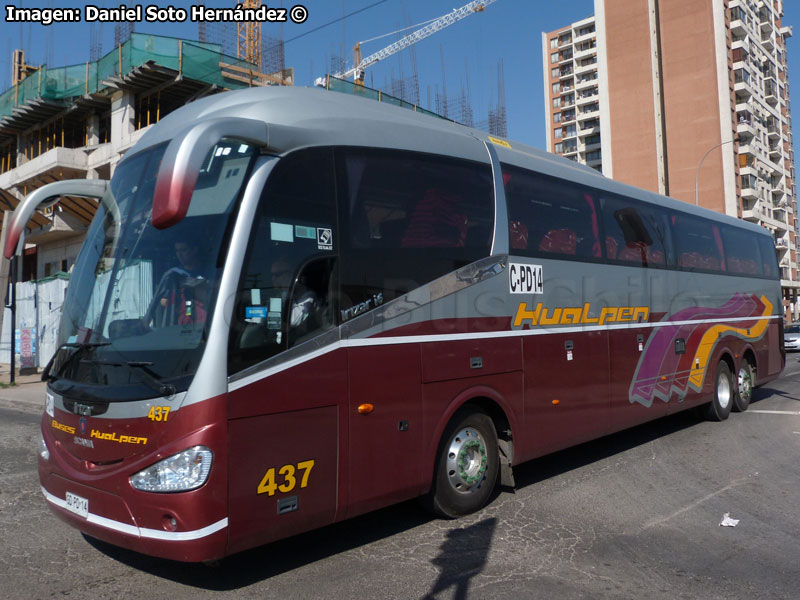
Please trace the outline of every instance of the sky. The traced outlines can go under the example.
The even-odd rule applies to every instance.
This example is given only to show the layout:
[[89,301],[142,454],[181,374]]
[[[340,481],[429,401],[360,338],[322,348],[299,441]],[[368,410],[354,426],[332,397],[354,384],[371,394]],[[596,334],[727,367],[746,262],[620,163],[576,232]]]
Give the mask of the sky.
[[[496,0],[482,12],[471,15],[413,46],[419,75],[421,105],[436,111],[435,96],[446,86],[447,98],[459,100],[463,89],[471,98],[475,123],[487,120],[489,109],[498,104],[498,65],[502,59],[509,138],[541,148],[545,147],[545,129],[541,32],[551,31],[594,14],[594,0]],[[467,0],[287,0],[275,0],[264,4],[289,8],[302,1],[309,15],[304,23],[263,23],[263,36],[281,37],[285,40],[286,66],[295,68],[295,85],[313,85],[313,79],[328,72],[332,57],[344,54],[350,67],[353,59],[352,48],[357,43],[438,17],[466,4]],[[48,26],[5,22],[5,10],[0,25],[0,90],[10,86],[11,52],[22,44],[30,64],[47,63],[50,56],[54,67],[83,63],[89,59],[91,35],[102,34],[102,54],[110,52],[114,41],[114,23],[59,23]],[[412,72],[412,53],[407,49],[367,69],[366,85],[378,88],[388,88],[392,77],[410,77]],[[135,32],[198,39],[198,26],[187,19],[184,23],[134,23]],[[791,94],[800,104],[800,33],[788,42]],[[14,0],[7,3],[26,8],[83,8],[86,4],[64,0]],[[800,15],[800,1],[785,0],[784,25],[794,25]],[[362,44],[364,55],[375,52],[395,41],[400,33]],[[187,9],[196,2],[176,0],[170,3],[144,0],[143,6],[173,6]],[[218,8],[235,6],[235,0],[205,0],[205,6]],[[110,0],[95,0],[98,6],[119,7],[121,3]],[[212,35],[221,29],[209,23],[207,30]]]

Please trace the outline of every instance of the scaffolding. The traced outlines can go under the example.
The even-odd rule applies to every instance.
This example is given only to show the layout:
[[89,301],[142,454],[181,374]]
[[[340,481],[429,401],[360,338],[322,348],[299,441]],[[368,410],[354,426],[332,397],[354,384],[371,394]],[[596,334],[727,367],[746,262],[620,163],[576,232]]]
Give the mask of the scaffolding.
[[253,63],[223,53],[219,44],[186,41],[182,39],[136,33],[132,33],[128,40],[96,61],[56,68],[42,66],[0,95],[0,130],[3,126],[3,119],[11,115],[15,109],[37,100],[64,101],[65,105],[71,100],[90,94],[101,93],[113,87],[108,81],[122,78],[138,67],[150,63],[172,70],[183,77],[229,89],[257,86],[273,83],[265,74],[259,72]]

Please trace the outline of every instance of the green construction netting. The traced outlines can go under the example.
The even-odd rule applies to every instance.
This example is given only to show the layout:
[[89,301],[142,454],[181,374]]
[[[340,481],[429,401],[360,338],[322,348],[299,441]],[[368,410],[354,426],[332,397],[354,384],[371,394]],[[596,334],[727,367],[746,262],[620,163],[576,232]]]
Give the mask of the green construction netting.
[[386,94],[374,89],[348,81],[330,76],[328,76],[327,90],[334,91],[354,95],[367,98],[413,110],[419,113],[444,119],[441,115],[424,109],[418,106],[393,96]]
[[[120,77],[150,60],[163,67],[182,72],[185,77],[228,88],[247,87],[247,83],[224,77],[220,63],[237,66],[249,70],[256,70],[255,66],[249,62],[222,54],[220,45],[200,42],[189,43],[177,38],[134,33],[122,46],[114,49],[97,61],[56,68],[41,67],[18,85],[0,94],[0,118],[11,114],[14,108],[38,98],[53,100],[68,99],[104,90],[107,86],[103,83],[113,77]],[[245,75],[231,70],[233,74]]]
[[51,99],[57,99],[70,98],[97,91],[97,76],[98,66],[96,62],[82,64],[52,69],[44,67],[40,70],[45,70],[44,81],[41,91],[41,97]]
[[182,47],[183,67],[184,76],[225,87],[232,88],[247,87],[249,83],[233,79],[230,75],[238,77],[247,77],[247,71],[257,71],[256,66],[250,62],[222,53],[219,46],[212,47],[208,44],[204,45],[197,43],[184,42]]
[[14,98],[15,88],[11,88],[0,95],[0,117],[11,113],[12,110],[15,105]]

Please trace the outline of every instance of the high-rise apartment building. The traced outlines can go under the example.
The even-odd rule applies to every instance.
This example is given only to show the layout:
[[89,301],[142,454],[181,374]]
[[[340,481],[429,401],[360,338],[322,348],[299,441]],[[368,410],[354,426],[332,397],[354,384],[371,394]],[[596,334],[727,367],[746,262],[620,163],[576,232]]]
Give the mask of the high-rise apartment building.
[[601,171],[602,167],[597,40],[594,16],[552,32],[542,34],[547,131],[547,146],[549,151],[560,154]]
[[782,24],[783,0],[595,0],[595,16],[543,36],[547,67],[544,77],[548,120],[548,149],[591,165],[580,151],[566,152],[581,147],[579,120],[574,130],[564,127],[563,103],[575,100],[554,85],[554,76],[577,71],[586,55],[577,56],[576,47],[565,44],[585,40],[575,37],[576,25],[596,27],[594,54],[597,89],[600,153],[603,173],[609,177],[757,223],[774,233],[786,305],[798,316],[798,230],[786,44],[792,30]]

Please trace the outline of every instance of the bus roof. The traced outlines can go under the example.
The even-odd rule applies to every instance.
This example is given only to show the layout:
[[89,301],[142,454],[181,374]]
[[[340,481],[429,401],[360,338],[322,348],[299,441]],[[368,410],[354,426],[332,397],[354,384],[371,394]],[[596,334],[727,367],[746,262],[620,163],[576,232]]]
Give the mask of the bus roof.
[[490,160],[482,142],[492,143],[501,161],[677,210],[733,224],[763,234],[769,234],[761,226],[606,178],[594,169],[548,152],[520,143],[497,139],[484,132],[454,122],[373,100],[316,88],[268,86],[228,92],[211,96],[191,103],[166,116],[144,134],[127,156],[172,139],[186,130],[188,125],[206,119],[230,117],[246,118],[268,123],[269,148],[279,155],[304,147],[329,145],[379,147],[441,154],[486,163]]

